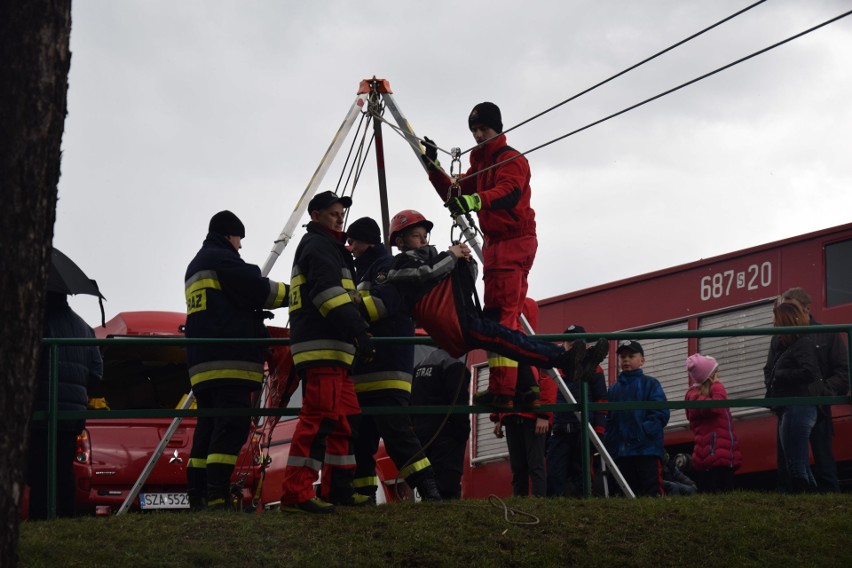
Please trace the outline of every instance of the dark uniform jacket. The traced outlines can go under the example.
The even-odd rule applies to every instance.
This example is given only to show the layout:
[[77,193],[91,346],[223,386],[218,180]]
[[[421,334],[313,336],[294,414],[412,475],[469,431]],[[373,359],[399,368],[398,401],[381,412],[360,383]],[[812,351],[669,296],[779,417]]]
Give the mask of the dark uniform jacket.
[[[397,344],[376,342],[374,357],[369,364],[357,363],[352,373],[356,392],[362,401],[374,395],[383,395],[391,394],[409,399],[411,390],[414,350],[414,344]],[[394,258],[384,246],[378,245],[370,248],[362,255],[354,260],[358,293],[369,302],[371,290],[385,282]],[[414,324],[409,314],[400,309],[385,318],[370,323],[370,331],[374,337],[410,337],[414,335]]]
[[[552,432],[557,435],[569,434],[581,431],[580,423],[574,411],[554,412]],[[598,365],[593,379],[589,384],[588,398],[591,403],[606,403],[608,399],[607,385],[602,368]],[[602,434],[605,430],[607,411],[596,410],[591,413],[590,421],[596,433]],[[581,389],[580,382],[563,377],[565,383],[577,403],[580,402]],[[564,396],[561,390],[557,388],[556,404],[565,404],[570,403]]]
[[310,222],[307,226],[307,232],[297,247],[291,276],[289,309],[291,333],[291,348],[297,371],[312,367],[333,366],[351,368],[355,357],[355,337],[366,332],[368,325],[360,316],[356,302],[358,298],[354,281],[354,267],[351,255],[344,245],[345,234],[328,230],[318,223]]
[[[226,238],[216,233],[209,232],[200,250],[187,268],[185,279],[185,291],[187,306],[186,338],[263,338],[268,336],[263,320],[263,309],[272,309],[287,305],[287,285],[262,277],[259,267],[245,262]],[[192,388],[197,392],[213,386],[242,385],[260,389],[263,377],[265,347],[259,345],[243,344],[208,344],[187,346],[187,360]]]

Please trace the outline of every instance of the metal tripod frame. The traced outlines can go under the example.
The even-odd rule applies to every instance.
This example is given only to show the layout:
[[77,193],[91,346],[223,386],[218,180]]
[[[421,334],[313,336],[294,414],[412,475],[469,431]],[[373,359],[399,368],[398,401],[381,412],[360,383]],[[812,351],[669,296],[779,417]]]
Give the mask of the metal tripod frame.
[[[383,224],[385,230],[389,223],[388,215],[382,132],[381,124],[383,120],[377,113],[382,104],[390,111],[400,132],[409,145],[422,167],[428,172],[422,158],[426,152],[396,102],[388,81],[374,77],[360,81],[357,95],[284,227],[276,240],[261,270],[262,276],[268,276],[272,268],[289,243],[312,198],[316,193],[363,107],[367,104],[367,111],[373,118]],[[176,416],[117,514],[121,514],[127,511],[151,472],[182,418]],[[609,472],[613,475],[625,495],[632,498],[634,494],[591,424],[587,422],[588,438],[598,451]],[[462,214],[454,220],[460,228],[468,245],[474,250],[481,264],[483,260],[482,250],[475,231]],[[577,402],[556,369],[552,369],[554,380],[565,398],[573,404]],[[534,336],[534,332],[525,316],[521,313],[521,321],[527,333]],[[190,391],[182,407],[187,409],[194,399],[194,394]],[[583,424],[580,411],[576,415]],[[387,235],[384,242],[389,246]]]

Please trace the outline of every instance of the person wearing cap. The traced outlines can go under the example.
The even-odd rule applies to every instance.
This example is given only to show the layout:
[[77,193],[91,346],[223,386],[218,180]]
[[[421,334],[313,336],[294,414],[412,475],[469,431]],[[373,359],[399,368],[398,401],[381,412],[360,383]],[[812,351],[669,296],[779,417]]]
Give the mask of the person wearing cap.
[[[185,295],[187,310],[185,333],[187,338],[263,338],[268,336],[264,323],[265,311],[286,306],[288,299],[287,285],[262,276],[258,266],[246,263],[240,256],[241,241],[245,236],[245,226],[234,213],[226,210],[217,213],[210,219],[207,235],[200,250],[189,264],[185,276]],[[199,408],[251,408],[251,394],[262,386],[265,348],[257,344],[218,344],[188,345],[186,349],[190,381]],[[230,507],[230,480],[240,451],[250,432],[251,416],[199,416],[187,469],[188,496],[191,509]]]
[[[424,453],[419,439],[414,432],[411,417],[406,413],[395,414],[361,415],[353,421],[356,465],[353,482],[357,492],[369,497],[375,502],[379,482],[374,455],[378,449],[380,439],[384,440],[386,451],[398,470],[400,475],[412,489],[416,488],[423,500],[440,500],[433,466]],[[414,344],[378,343],[372,361],[355,365],[352,374],[356,394],[361,407],[408,407],[410,403],[414,360]],[[386,281],[393,257],[381,243],[380,229],[376,221],[369,217],[356,219],[347,229],[347,240],[354,259],[357,289],[362,296],[369,297],[370,290]],[[370,324],[370,333],[376,337],[413,337],[414,325],[409,314],[400,311]]]
[[[547,466],[547,495],[551,497],[582,497],[584,489],[583,474],[583,462],[582,425],[575,411],[554,412],[550,436],[547,442],[546,458]],[[595,403],[608,403],[606,382],[602,368],[598,365],[589,384],[589,401]],[[575,379],[573,369],[566,369],[563,378],[575,401],[579,402],[581,394],[581,382]],[[607,410],[597,410],[592,412],[589,420],[598,436],[602,438],[605,430]],[[609,344],[605,339],[594,345],[601,359],[608,353]],[[582,349],[584,342],[575,340],[564,340],[563,347],[567,350]],[[568,334],[582,334],[587,332],[582,325],[570,325],[562,332]],[[565,404],[569,402],[563,394],[561,389],[557,389],[556,404]]]
[[[531,205],[530,170],[528,162],[518,151],[507,145],[499,107],[492,102],[481,102],[473,108],[468,118],[468,126],[477,144],[470,154],[470,167],[460,180],[460,195],[451,195],[451,179],[437,164],[437,148],[431,140],[426,139],[424,159],[430,180],[438,194],[454,216],[476,211],[483,236],[484,315],[511,329],[524,330],[520,320],[528,287],[528,276],[534,261],[538,245],[534,210]],[[488,404],[514,396],[516,389],[525,393],[535,386],[531,384],[518,385],[518,363],[489,352],[489,385],[487,390],[474,394],[474,402]],[[534,393],[527,396],[532,401]]]
[[[669,420],[670,412],[667,408],[653,409],[638,409],[610,410],[607,416],[605,438],[606,447],[629,486],[636,496],[663,496],[662,461],[665,454],[664,443],[664,429]],[[620,372],[615,383],[608,390],[609,403],[656,401],[663,402],[667,400],[661,385],[657,379],[644,373],[642,368],[645,362],[644,351],[640,342],[630,340],[620,342],[617,349]]]
[[[292,354],[296,371],[302,383],[303,401],[292,440],[282,485],[281,510],[287,512],[334,513],[335,505],[354,506],[368,503],[368,497],[355,494],[352,484],[355,462],[352,450],[352,432],[348,417],[361,413],[350,374],[356,359],[370,360],[374,352],[367,324],[359,314],[353,259],[346,247],[346,235],[343,231],[345,209],[351,206],[351,198],[326,191],[313,196],[307,207],[311,220],[306,227],[306,233],[297,246],[292,270],[289,307]],[[319,497],[313,487],[321,471],[322,477]]]
[[[694,444],[692,456],[692,469],[696,474],[696,481],[701,492],[708,493],[731,491],[735,488],[734,472],[741,466],[742,458],[735,432],[733,420],[730,408],[686,408],[686,415],[694,436]],[[696,353],[687,358],[686,365],[688,374],[689,386],[685,396],[685,401],[710,400],[727,400],[727,392],[719,377],[718,364],[714,358]]]

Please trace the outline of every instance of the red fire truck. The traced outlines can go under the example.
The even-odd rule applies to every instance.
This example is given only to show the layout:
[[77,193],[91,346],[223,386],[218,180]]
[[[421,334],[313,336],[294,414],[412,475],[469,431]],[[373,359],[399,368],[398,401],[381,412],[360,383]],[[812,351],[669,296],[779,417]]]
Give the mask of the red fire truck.
[[[812,316],[819,322],[829,324],[852,324],[852,223],[554,297],[540,301],[538,334],[561,333],[570,322],[584,325],[588,332],[713,330],[772,327],[773,300],[790,287],[803,287],[813,297]],[[683,401],[687,385],[685,362],[688,355],[697,352],[716,357],[730,398],[755,399],[765,396],[763,372],[770,336],[743,336],[670,339],[644,339],[647,372],[660,380],[670,401]],[[764,408],[732,408],[744,461],[738,476],[743,487],[773,488],[776,468],[776,418]],[[509,486],[505,442],[494,437],[487,415],[474,416],[469,466],[464,479],[464,496],[481,497],[483,493],[508,494]],[[852,484],[852,420],[849,404],[832,407],[835,433],[833,445],[842,484]],[[666,445],[670,454],[691,453],[692,436],[683,410],[673,410],[666,434]],[[488,370],[479,363],[473,365],[476,387],[485,388]],[[617,375],[614,351],[603,365],[611,383]]]

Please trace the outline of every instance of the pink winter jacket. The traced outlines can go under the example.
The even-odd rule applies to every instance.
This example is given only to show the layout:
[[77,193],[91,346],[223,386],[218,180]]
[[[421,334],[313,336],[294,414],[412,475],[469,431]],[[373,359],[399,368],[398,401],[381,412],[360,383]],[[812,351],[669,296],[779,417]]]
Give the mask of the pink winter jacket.
[[[692,466],[695,471],[703,472],[712,468],[723,467],[730,467],[736,469],[740,467],[742,459],[734,431],[732,416],[729,408],[692,408],[685,411],[694,435],[694,447],[692,457]],[[712,382],[709,397],[701,395],[700,386],[689,387],[685,397],[686,401],[707,400],[727,400],[727,394],[723,384],[719,382]]]

